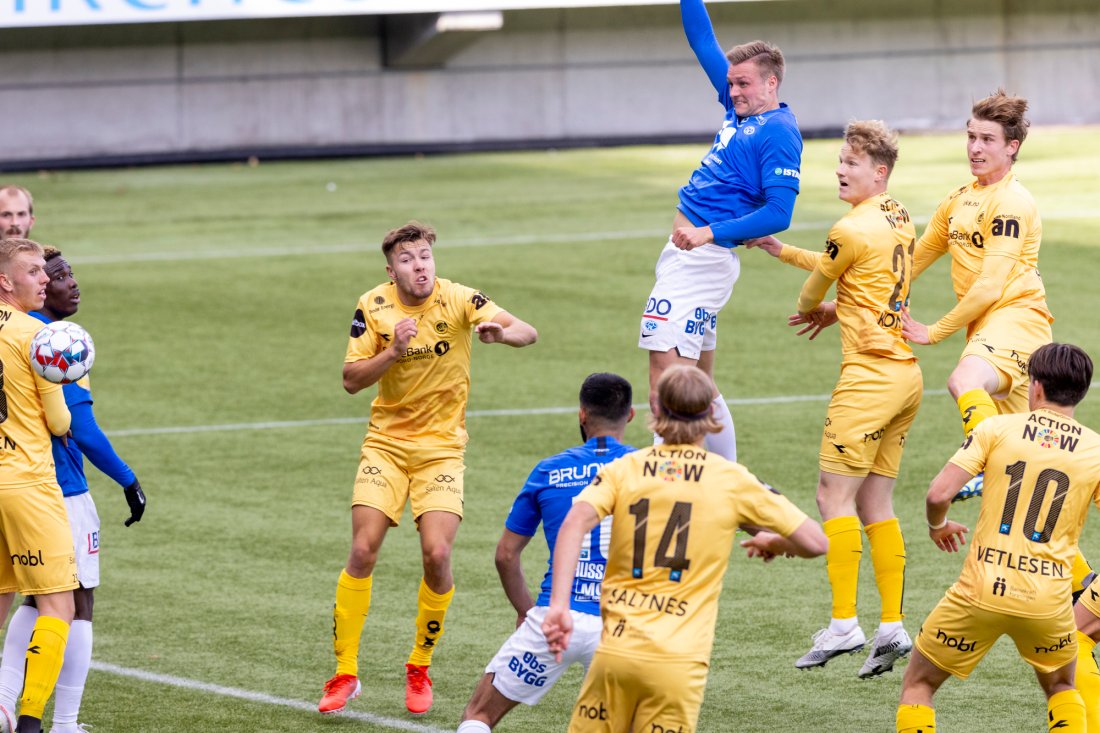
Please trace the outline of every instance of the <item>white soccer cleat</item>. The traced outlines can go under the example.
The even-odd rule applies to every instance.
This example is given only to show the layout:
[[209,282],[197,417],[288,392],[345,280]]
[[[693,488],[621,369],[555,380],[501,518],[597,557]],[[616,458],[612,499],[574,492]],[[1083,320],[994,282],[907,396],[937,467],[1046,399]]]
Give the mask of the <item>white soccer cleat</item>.
[[799,669],[806,669],[823,666],[833,657],[843,654],[853,654],[862,650],[866,642],[866,636],[858,625],[846,634],[837,634],[827,627],[816,632],[813,636],[813,645],[810,651],[795,662],[795,667]]
[[50,729],[50,733],[91,733],[91,724],[76,723],[74,724],[61,726],[55,725]]
[[897,660],[909,654],[912,648],[912,640],[903,628],[899,628],[891,632],[876,631],[871,643],[872,648],[869,656],[860,669],[858,676],[862,679],[866,679],[880,675],[891,670]]

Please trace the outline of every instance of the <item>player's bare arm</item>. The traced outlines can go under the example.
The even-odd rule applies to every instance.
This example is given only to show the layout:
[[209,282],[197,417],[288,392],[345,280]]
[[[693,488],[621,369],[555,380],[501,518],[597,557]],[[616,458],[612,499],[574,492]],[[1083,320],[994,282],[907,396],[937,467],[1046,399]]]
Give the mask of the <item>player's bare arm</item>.
[[746,549],[748,558],[761,557],[767,562],[780,555],[791,557],[813,558],[824,554],[828,547],[828,541],[820,525],[814,520],[807,518],[790,536],[785,537],[771,530],[762,530],[749,539],[741,542],[741,546]]
[[417,334],[417,324],[414,319],[406,318],[397,322],[394,327],[393,343],[387,348],[369,358],[345,364],[343,370],[343,388],[350,394],[354,394],[375,384],[406,350],[410,341]]
[[746,240],[743,244],[749,249],[758,248],[766,252],[772,256],[778,258],[785,244],[772,235]]
[[957,552],[965,543],[965,534],[970,531],[966,526],[948,519],[947,515],[952,499],[973,475],[955,464],[948,462],[932,482],[926,497],[926,515],[930,538],[942,550],[948,552]]
[[490,321],[477,325],[475,329],[480,341],[484,343],[502,343],[514,347],[524,347],[536,342],[538,334],[534,327],[519,319],[506,311],[501,311]]
[[549,608],[542,627],[550,650],[560,662],[562,653],[569,645],[573,628],[573,621],[570,611],[570,597],[583,538],[600,522],[594,506],[579,500],[573,506],[560,528],[555,545],[553,560],[552,588]]
[[521,554],[532,538],[505,529],[496,549],[495,564],[504,592],[517,612],[517,627],[522,624],[529,609],[533,607],[535,602],[527,586],[521,563]]

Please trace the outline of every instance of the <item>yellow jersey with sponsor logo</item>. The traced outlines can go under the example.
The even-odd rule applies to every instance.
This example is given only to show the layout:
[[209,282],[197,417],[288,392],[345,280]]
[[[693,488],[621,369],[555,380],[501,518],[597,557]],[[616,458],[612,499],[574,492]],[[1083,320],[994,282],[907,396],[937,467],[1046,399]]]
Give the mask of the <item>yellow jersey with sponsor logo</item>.
[[433,292],[423,305],[412,307],[403,305],[398,299],[396,285],[390,282],[370,290],[359,299],[352,326],[345,363],[369,359],[390,346],[397,321],[410,317],[417,322],[417,333],[410,341],[405,353],[383,375],[378,384],[378,395],[372,403],[368,434],[401,440],[429,441],[431,445],[463,447],[466,443],[465,410],[469,391],[472,330],[476,325],[490,320],[503,310],[481,292],[438,277]]
[[962,300],[979,277],[985,257],[1003,257],[1012,261],[1005,282],[996,284],[999,292],[991,305],[966,323],[968,338],[980,328],[989,314],[1006,307],[1033,309],[1052,322],[1053,318],[1046,303],[1045,289],[1038,270],[1038,256],[1041,242],[1042,226],[1035,202],[1029,191],[1010,173],[990,186],[982,186],[975,181],[952,192],[937,208],[918,243],[916,254],[916,271],[918,275],[933,261],[947,251],[952,257],[951,276],[957,300]]
[[62,385],[49,382],[33,371],[30,365],[30,346],[34,336],[43,326],[43,322],[0,301],[0,488],[15,488],[45,483],[56,484],[56,480],[50,435],[40,394],[62,390]]
[[784,497],[772,492],[744,467],[693,445],[658,445],[636,451],[605,466],[575,500],[591,504],[601,519],[612,516],[609,550],[600,603],[604,625],[600,651],[642,658],[670,658],[709,663],[720,594],[735,532],[741,524],[773,528],[785,537],[797,529],[807,516]]
[[981,607],[1019,616],[1046,617],[1058,614],[1071,602],[1071,567],[1090,502],[1100,506],[1100,436],[1071,418],[1045,408],[1031,412],[990,417],[978,425],[950,461],[970,473],[985,472],[981,508],[961,575],[950,591]]
[[779,259],[814,270],[803,286],[798,303],[799,312],[808,312],[821,302],[832,283],[836,281],[837,313],[841,329],[842,352],[846,361],[861,355],[908,361],[916,358],[901,333],[901,308],[908,303],[913,254],[916,241],[915,228],[905,207],[884,192],[858,203],[830,229],[824,253],[814,253],[785,245]]

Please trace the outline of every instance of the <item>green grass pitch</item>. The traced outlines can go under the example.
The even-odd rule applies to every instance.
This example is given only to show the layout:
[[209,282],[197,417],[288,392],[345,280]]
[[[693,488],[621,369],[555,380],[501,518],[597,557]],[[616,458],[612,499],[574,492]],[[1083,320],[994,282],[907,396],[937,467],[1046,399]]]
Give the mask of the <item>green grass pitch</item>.
[[[453,730],[484,665],[513,627],[515,617],[497,582],[492,553],[511,500],[535,460],[576,443],[575,416],[537,409],[574,406],[579,382],[591,371],[615,370],[634,382],[637,403],[645,402],[646,358],[635,346],[638,321],[673,214],[676,192],[707,147],[700,145],[279,164],[197,166],[16,176],[35,193],[39,223],[34,238],[64,249],[85,294],[77,319],[96,338],[98,361],[92,377],[98,417],[149,493],[146,519],[127,530],[121,489],[90,469],[103,522],[103,585],[97,594],[95,658],[102,665],[91,672],[81,719],[104,731],[389,731],[388,719],[407,722],[409,730]],[[372,393],[349,397],[341,389],[339,372],[357,296],[384,279],[380,236],[413,217],[438,227],[438,274],[481,289],[540,330],[539,344],[523,351],[475,344],[467,461],[467,515],[455,549],[456,596],[434,664],[436,707],[415,721],[403,709],[402,667],[410,645],[420,558],[410,517],[390,534],[382,551],[360,657],[364,693],[350,708],[380,719],[321,718],[312,710],[332,669],[331,616],[335,581],[348,551],[350,490]],[[701,731],[892,731],[900,671],[866,682],[855,678],[862,657],[837,658],[822,670],[800,673],[792,667],[830,612],[823,560],[753,563],[736,554],[727,573]],[[836,329],[810,344],[784,325],[805,274],[757,252],[743,252],[741,279],[721,319],[716,381],[733,405],[742,461],[813,515],[820,425],[840,359]],[[1095,316],[1100,149],[1095,130],[1036,129],[1023,147],[1017,173],[1037,199],[1046,226],[1041,262],[1059,341],[1076,342],[1100,358]],[[927,393],[909,442],[895,496],[909,551],[905,609],[911,634],[956,576],[963,556],[936,552],[924,531],[923,498],[928,482],[961,440],[957,413],[943,386],[963,344],[959,337],[920,351]],[[1013,731],[1040,727],[1046,708],[1031,671],[1002,640],[967,683],[948,682],[936,701],[943,730]],[[891,189],[922,226],[942,196],[969,179],[962,131],[944,136],[905,136]],[[782,239],[817,250],[829,225],[847,209],[835,196],[835,139],[808,142],[794,226]],[[575,670],[537,708],[519,708],[498,728],[503,731],[564,730],[580,679]],[[930,323],[953,302],[943,260],[913,287],[913,313]],[[861,622],[869,634],[877,623],[878,603],[866,552],[860,594]],[[543,574],[546,547],[536,538],[524,558],[531,585]],[[225,687],[302,703],[297,708],[224,696]],[[1093,520],[1082,543],[1086,553],[1100,558],[1100,523]],[[1096,396],[1079,409],[1083,422],[1100,425]],[[627,437],[638,446],[650,441],[640,414]],[[953,508],[952,516],[971,524],[979,507],[973,502]]]

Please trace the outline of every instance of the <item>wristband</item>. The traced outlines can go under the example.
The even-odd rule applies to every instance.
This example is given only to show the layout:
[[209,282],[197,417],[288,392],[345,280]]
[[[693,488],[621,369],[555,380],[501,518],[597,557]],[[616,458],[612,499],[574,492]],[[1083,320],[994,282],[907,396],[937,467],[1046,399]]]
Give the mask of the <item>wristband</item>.
[[937,531],[947,526],[948,520],[945,515],[943,522],[936,526],[935,526],[930,523],[927,524],[929,530],[933,531]]

